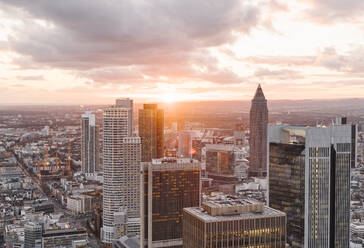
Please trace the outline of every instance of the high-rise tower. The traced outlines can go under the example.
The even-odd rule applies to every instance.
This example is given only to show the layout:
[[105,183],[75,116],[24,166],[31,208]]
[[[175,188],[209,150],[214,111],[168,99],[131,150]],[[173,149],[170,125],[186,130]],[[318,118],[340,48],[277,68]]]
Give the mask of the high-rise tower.
[[118,238],[118,234],[123,233],[120,229],[125,227],[119,225],[120,221],[118,217],[120,213],[124,209],[123,200],[123,187],[125,179],[125,171],[127,166],[124,160],[124,138],[132,136],[132,125],[133,101],[129,99],[118,99],[115,106],[105,109],[103,115],[103,169],[104,173],[103,194],[103,227],[101,232],[102,236],[102,241],[105,243],[111,244],[114,239]]
[[182,247],[182,219],[183,209],[187,207],[199,207],[201,198],[201,187],[200,183],[201,179],[201,162],[187,158],[169,158],[167,159],[154,159],[150,162],[142,163],[141,166],[140,188],[141,198],[141,247]]
[[339,124],[327,127],[269,126],[269,174],[268,203],[270,207],[283,211],[287,214],[287,231],[288,243],[293,247],[307,248],[332,247],[349,248],[350,202],[350,171],[352,160],[352,126]]
[[121,191],[122,203],[123,206],[126,211],[126,215],[127,219],[125,234],[139,234],[140,230],[140,166],[142,153],[141,152],[141,141],[140,137],[126,137],[123,141],[123,165]]
[[99,127],[95,123],[95,115],[88,111],[81,116],[81,130],[82,134],[81,139],[82,148],[81,155],[81,162],[82,160],[81,168],[82,172],[87,173],[94,173],[98,167],[99,157]]
[[164,112],[162,109],[158,109],[157,104],[144,104],[144,108],[139,110],[139,117],[138,119],[139,135],[142,141],[142,162],[151,162],[155,158],[160,158],[164,157]]
[[267,101],[260,85],[260,83],[252,100],[250,112],[250,162],[249,175],[254,176],[266,176],[267,154],[267,136],[268,118],[268,114]]

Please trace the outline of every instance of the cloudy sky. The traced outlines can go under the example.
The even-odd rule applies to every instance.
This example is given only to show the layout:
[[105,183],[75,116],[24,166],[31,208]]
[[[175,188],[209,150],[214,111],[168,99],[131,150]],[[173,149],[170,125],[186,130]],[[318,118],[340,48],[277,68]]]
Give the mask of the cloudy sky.
[[0,0],[0,104],[21,104],[25,103],[42,104],[88,104],[111,103],[115,97],[130,97],[138,101],[233,100],[243,100],[251,98],[258,83],[261,83],[267,97],[273,99],[346,98],[364,97],[364,0],[358,0],[151,0],[64,0],[60,1],[46,0]]

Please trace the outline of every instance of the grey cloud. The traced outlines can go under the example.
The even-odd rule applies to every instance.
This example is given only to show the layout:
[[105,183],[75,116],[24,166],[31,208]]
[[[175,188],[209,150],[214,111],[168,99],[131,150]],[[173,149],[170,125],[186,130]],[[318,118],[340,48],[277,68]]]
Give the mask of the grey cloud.
[[[24,16],[25,26],[16,31],[15,35],[10,41],[11,48],[21,54],[32,57],[33,62],[52,67],[86,69],[107,66],[141,64],[162,64],[166,65],[189,59],[190,53],[206,47],[216,46],[230,42],[234,39],[232,31],[247,33],[259,24],[260,13],[259,8],[246,2],[234,1],[157,0],[153,1],[141,0],[111,0],[107,1],[71,0],[54,1],[44,0],[14,0],[10,1],[0,0],[0,6],[20,9],[18,14]],[[31,18],[42,19],[55,25],[51,28],[46,28],[37,24]]]
[[98,83],[107,83],[114,84],[129,83],[137,81],[143,80],[143,75],[139,68],[131,67],[107,67],[105,68],[101,68],[84,71],[80,73],[79,72],[79,76],[91,79],[95,82]]
[[353,49],[346,53],[339,54],[334,47],[330,47],[326,48],[321,51],[320,52],[317,57],[315,63],[316,66],[321,66],[333,70],[349,73],[362,73],[364,69],[364,47],[360,46]]
[[[349,74],[356,74],[363,73],[364,69],[364,46],[356,46],[345,52],[339,52],[333,47],[327,47],[321,50],[314,56],[256,56],[241,58],[234,57],[236,60],[248,63],[254,65],[281,66],[290,68],[302,66],[321,67],[334,71],[343,72]],[[261,69],[256,72],[255,76],[265,76],[270,75],[272,76],[280,74],[287,74],[291,70],[284,69],[273,71],[266,69]],[[235,56],[227,51],[226,54],[231,56]]]
[[[306,11],[306,14],[312,19],[317,22],[322,23],[328,24],[333,23],[337,21],[349,21],[354,20],[360,17],[364,14],[364,0],[316,0],[316,1],[307,1],[313,4],[312,7]],[[307,2],[306,0],[297,0],[302,1]]]

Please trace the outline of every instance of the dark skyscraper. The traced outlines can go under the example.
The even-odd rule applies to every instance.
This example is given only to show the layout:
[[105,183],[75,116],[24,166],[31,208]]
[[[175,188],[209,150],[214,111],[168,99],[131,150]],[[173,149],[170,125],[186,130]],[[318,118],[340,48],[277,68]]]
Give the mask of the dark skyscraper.
[[144,109],[139,109],[139,135],[142,141],[142,162],[150,162],[154,158],[162,158],[164,155],[164,111],[157,108],[157,104],[144,104]]
[[267,101],[261,88],[260,83],[254,97],[252,101],[250,113],[250,162],[249,175],[254,176],[266,176],[267,154],[267,134],[268,118],[268,114]]
[[305,148],[304,144],[298,144],[270,143],[269,150],[269,157],[270,161],[269,168],[269,207],[283,211],[287,214],[287,235],[289,244],[293,247],[303,247],[304,239],[304,210],[305,170],[305,157],[304,152]]
[[81,138],[82,147],[81,154],[81,169],[83,173],[94,173],[98,169],[99,159],[99,137],[98,139],[99,131],[99,127],[95,123],[95,115],[88,111],[82,115],[81,124],[82,135]]
[[352,126],[339,124],[328,127],[269,126],[269,169],[268,206],[282,211],[287,214],[287,240],[291,247],[307,248],[336,247],[349,248],[350,202],[350,170],[351,164]]
[[201,163],[197,161],[187,158],[181,158],[179,159],[172,158],[168,159],[157,159],[147,163],[142,163],[141,168],[141,247],[172,247],[176,248],[182,246],[182,220],[183,208],[190,207],[198,207],[200,203],[201,187],[200,189],[201,172]]

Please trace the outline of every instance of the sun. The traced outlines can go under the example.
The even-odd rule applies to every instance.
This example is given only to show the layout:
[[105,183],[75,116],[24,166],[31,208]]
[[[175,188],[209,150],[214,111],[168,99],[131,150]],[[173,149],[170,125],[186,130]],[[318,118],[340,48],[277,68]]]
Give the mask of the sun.
[[181,96],[176,95],[178,94],[172,93],[168,92],[170,93],[165,93],[162,95],[162,99],[161,100],[166,103],[171,103],[181,100],[180,97]]

